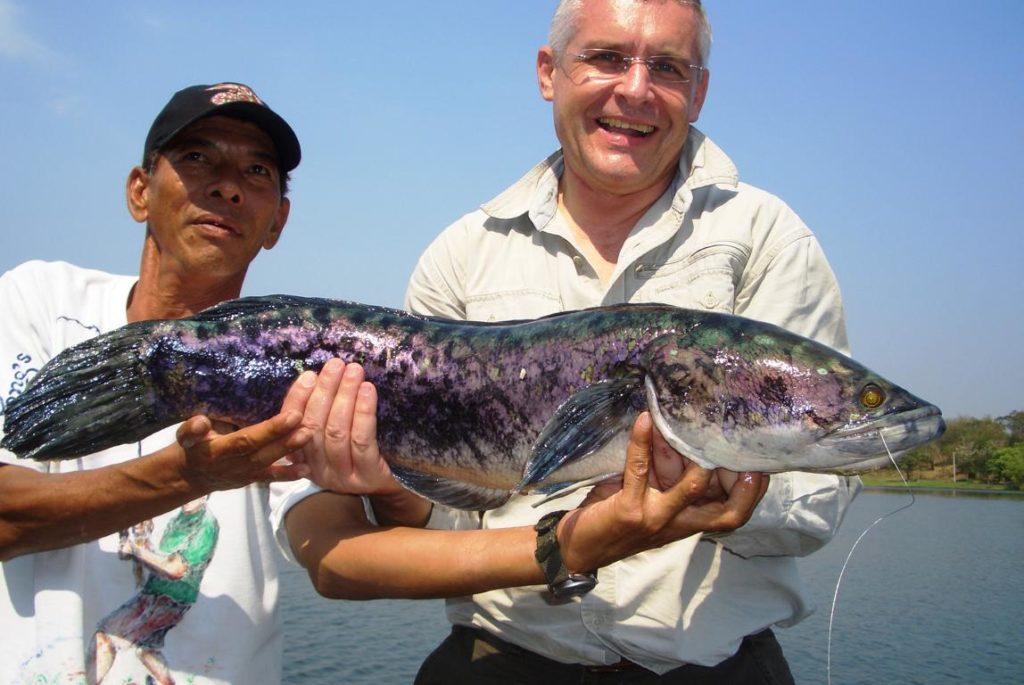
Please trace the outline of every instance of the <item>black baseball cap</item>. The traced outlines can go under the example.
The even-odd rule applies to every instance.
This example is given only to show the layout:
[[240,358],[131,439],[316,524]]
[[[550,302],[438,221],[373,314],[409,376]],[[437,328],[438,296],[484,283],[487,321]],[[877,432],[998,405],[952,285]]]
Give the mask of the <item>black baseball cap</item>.
[[175,93],[153,122],[145,142],[144,159],[153,151],[162,149],[184,128],[204,117],[218,115],[249,121],[260,127],[271,139],[277,151],[279,165],[284,173],[289,172],[299,164],[301,157],[301,148],[296,135],[287,122],[262,101],[250,87],[240,83],[227,82],[219,84],[190,86]]

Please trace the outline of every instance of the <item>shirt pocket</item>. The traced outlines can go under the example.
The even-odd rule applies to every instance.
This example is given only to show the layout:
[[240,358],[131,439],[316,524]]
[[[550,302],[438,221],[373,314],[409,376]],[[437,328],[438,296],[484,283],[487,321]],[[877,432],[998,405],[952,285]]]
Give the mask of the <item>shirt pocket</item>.
[[708,244],[684,257],[673,257],[662,263],[652,262],[639,263],[635,268],[635,275],[640,283],[640,290],[648,300],[684,307],[731,313],[734,309],[735,293],[751,252],[751,248],[745,244],[729,241],[721,241]]

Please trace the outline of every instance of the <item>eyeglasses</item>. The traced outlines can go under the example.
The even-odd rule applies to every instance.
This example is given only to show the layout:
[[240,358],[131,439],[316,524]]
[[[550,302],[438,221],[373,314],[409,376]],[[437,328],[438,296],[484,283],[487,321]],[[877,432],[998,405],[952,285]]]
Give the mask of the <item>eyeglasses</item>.
[[691,82],[693,70],[697,70],[697,79],[701,78],[704,67],[688,64],[676,58],[668,56],[659,56],[645,57],[633,56],[611,49],[596,48],[583,50],[579,53],[567,56],[572,59],[565,70],[574,83],[579,84],[588,79],[599,80],[608,80],[617,78],[628,72],[634,63],[640,63],[646,66],[651,80],[658,84],[683,84]]

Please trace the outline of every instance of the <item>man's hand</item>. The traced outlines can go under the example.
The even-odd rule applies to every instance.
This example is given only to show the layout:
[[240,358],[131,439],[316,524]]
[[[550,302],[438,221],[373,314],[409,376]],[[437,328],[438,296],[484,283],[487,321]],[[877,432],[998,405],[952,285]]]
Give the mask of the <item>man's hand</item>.
[[748,520],[767,489],[769,476],[758,473],[734,473],[722,469],[706,470],[675,453],[654,430],[649,414],[645,411],[637,419],[632,429],[622,484],[606,484],[595,487],[581,506],[564,517],[559,528],[559,538],[567,568],[573,571],[589,570],[646,550],[702,532],[729,532],[741,526]]
[[343,494],[368,495],[378,522],[382,525],[424,526],[429,517],[432,505],[404,488],[395,480],[387,463],[381,455],[377,441],[377,395],[375,387],[365,380],[365,374],[361,365],[334,359],[328,361],[316,377],[302,375],[285,398],[282,411],[294,408],[303,411],[302,426],[313,436],[293,458],[308,467],[310,479],[322,488]]
[[186,420],[177,430],[176,437],[185,455],[184,478],[202,491],[229,490],[254,482],[287,481],[307,476],[310,468],[305,464],[282,461],[284,457],[302,448],[312,437],[312,433],[301,425],[302,409],[284,408],[278,415],[259,423],[237,430],[232,426],[201,415]]
[[[309,467],[309,478],[322,488],[348,494],[396,493],[404,489],[394,480],[386,461],[381,457],[376,440],[376,420],[377,398],[375,387],[365,380],[364,369],[358,364],[346,364],[337,358],[328,361],[318,375],[305,374],[295,383],[303,388],[293,388],[285,399],[281,412],[293,409],[302,412],[302,427],[312,436],[304,445],[298,458]],[[302,398],[308,392],[308,399]]]
[[[657,429],[653,429],[652,434],[650,484],[660,490],[667,490],[679,482],[685,472],[694,462],[673,449]],[[704,496],[705,501],[724,501],[740,475],[735,472],[724,469],[714,469]],[[766,482],[768,476],[764,475]]]

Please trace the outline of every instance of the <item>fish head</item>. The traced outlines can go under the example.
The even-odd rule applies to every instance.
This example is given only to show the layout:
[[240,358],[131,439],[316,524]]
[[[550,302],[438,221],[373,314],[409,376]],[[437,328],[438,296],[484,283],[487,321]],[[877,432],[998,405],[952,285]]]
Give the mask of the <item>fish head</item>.
[[727,317],[720,325],[699,325],[683,333],[669,333],[653,341],[645,352],[646,392],[655,425],[675,450],[706,467],[721,467],[737,471],[855,471],[879,466],[906,451],[939,437],[945,428],[939,409],[831,348],[775,326],[737,317]]

